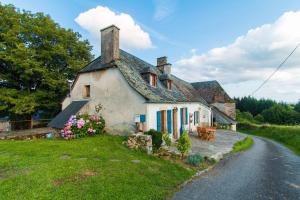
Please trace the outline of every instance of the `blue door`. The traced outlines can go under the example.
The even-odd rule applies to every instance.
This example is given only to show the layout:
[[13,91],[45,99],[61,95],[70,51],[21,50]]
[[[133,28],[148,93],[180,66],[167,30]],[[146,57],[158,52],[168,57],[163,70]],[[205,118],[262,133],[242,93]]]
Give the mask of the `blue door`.
[[186,119],[185,123],[186,121],[186,125],[189,124],[189,119],[188,112],[188,108],[185,108],[185,113],[186,111],[185,115]]
[[161,112],[159,111],[157,111],[157,131],[160,132],[161,132]]
[[183,124],[184,126],[183,118],[184,120],[183,115],[183,108],[180,108],[180,133],[179,137],[183,132]]
[[172,132],[172,111],[171,110],[167,110],[167,125],[168,133],[171,134]]

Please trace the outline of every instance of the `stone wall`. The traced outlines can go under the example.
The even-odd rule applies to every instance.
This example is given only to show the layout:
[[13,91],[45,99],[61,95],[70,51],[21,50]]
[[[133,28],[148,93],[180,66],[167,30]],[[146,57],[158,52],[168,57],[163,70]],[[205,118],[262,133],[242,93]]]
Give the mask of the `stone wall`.
[[5,131],[11,131],[11,125],[9,121],[0,121],[0,132]]
[[212,105],[216,107],[221,111],[230,117],[234,119],[236,119],[236,107],[235,103],[213,103]]
[[128,139],[126,143],[127,147],[131,149],[140,149],[147,152],[148,153],[152,153],[152,137],[149,135],[145,135],[141,132],[137,133],[135,133],[128,136]]
[[[127,82],[121,73],[118,68],[108,68],[110,69],[98,71],[91,73],[84,73],[79,75],[71,92],[71,97],[64,100],[62,108],[63,110],[71,101],[82,100],[90,100],[80,111],[80,113],[95,114],[95,106],[101,104],[103,108],[100,112],[103,116],[106,122],[106,129],[110,134],[127,135],[136,129],[134,120],[136,115],[141,114],[146,114],[146,108],[145,99],[132,88]],[[85,85],[90,85],[90,98],[84,98],[83,93]]]

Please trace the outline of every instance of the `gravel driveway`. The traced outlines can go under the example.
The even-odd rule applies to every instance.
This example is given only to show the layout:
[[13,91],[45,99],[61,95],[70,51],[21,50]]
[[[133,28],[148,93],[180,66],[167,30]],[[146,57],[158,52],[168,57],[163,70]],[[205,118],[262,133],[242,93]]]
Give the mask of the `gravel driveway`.
[[245,200],[260,199],[300,200],[300,158],[283,146],[270,140],[254,137],[255,143],[251,149],[242,153],[230,156],[220,161],[214,169],[205,174],[186,185],[183,189],[175,194],[173,199],[195,199],[199,200],[203,199],[208,200],[237,200],[241,199]]

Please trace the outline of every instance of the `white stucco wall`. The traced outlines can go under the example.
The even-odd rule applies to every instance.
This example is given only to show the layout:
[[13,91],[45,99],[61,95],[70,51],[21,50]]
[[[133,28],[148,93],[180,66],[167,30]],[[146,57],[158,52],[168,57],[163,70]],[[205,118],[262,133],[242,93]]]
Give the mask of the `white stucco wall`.
[[[124,78],[120,71],[116,68],[108,68],[110,69],[88,73],[84,73],[79,76],[74,85],[72,89],[70,98],[66,98],[62,104],[62,108],[64,108],[72,101],[87,99],[89,100],[89,103],[83,107],[80,111],[80,113],[87,113],[91,114],[95,113],[95,106],[100,104],[104,107],[101,113],[106,121],[106,126],[109,133],[114,134],[126,134],[131,131],[135,130],[135,126],[134,119],[136,114],[146,114],[146,108],[145,99],[132,88],[127,82]],[[83,98],[85,84],[86,85],[90,85],[90,98]]]
[[[131,87],[117,68],[109,68],[111,69],[80,74],[75,82],[71,92],[71,97],[67,97],[62,103],[62,109],[66,108],[72,101],[87,99],[89,102],[80,111],[80,113],[85,113],[94,114],[96,105],[100,104],[104,107],[101,112],[106,121],[107,131],[111,134],[128,134],[128,133],[136,130],[135,123],[135,115],[146,114],[146,121],[144,124],[144,130],[155,129],[157,128],[157,111],[166,110],[171,110],[176,107],[178,108],[177,117],[177,133],[180,134],[180,108],[188,107],[188,113],[194,114],[195,111],[199,111],[199,124],[194,125],[194,121],[188,125],[184,125],[186,130],[196,131],[197,126],[211,126],[211,112],[210,108],[200,103],[177,103],[173,104],[155,103],[145,103],[145,99]],[[90,98],[84,98],[84,93],[85,85],[90,85]]]
[[[199,111],[199,120],[201,124],[209,125],[210,127],[211,123],[211,109],[199,103],[184,103],[168,104],[152,103],[148,103],[147,106],[147,112],[146,119],[147,129],[157,129],[157,111],[166,110],[172,110],[176,107],[178,108],[177,117],[177,132],[179,135],[180,131],[180,108],[184,108],[187,107],[188,109],[188,113],[193,115],[195,111]],[[184,128],[186,130],[196,131],[196,128],[199,124],[194,125],[194,118],[191,120],[193,120],[189,128],[189,125],[185,125]]]

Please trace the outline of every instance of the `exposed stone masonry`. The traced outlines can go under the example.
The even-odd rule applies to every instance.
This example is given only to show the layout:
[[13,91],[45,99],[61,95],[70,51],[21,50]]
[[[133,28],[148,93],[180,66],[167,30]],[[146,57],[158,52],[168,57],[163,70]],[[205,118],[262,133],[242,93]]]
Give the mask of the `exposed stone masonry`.
[[128,139],[126,143],[127,147],[131,149],[140,149],[147,152],[148,153],[152,153],[152,137],[149,135],[145,135],[141,132],[137,133],[135,133],[128,136]]

